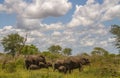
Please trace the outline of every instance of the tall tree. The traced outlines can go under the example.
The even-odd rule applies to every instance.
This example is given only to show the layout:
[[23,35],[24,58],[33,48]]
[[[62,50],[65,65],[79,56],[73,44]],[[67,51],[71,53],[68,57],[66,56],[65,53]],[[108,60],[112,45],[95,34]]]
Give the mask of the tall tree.
[[64,50],[63,48],[63,53],[66,55],[71,55],[71,53],[72,49],[70,48],[65,48]]
[[48,50],[52,53],[60,53],[60,52],[62,49],[62,47],[58,45],[53,45],[49,47]]
[[115,39],[115,45],[116,47],[119,51],[120,54],[120,26],[118,25],[112,25],[111,28],[110,32],[114,35]]
[[4,50],[4,51],[10,53],[8,54],[12,54],[13,58],[15,55],[17,51],[18,53],[18,51],[23,44],[24,42],[24,37],[21,37],[18,33],[14,33],[14,34],[7,35],[5,38],[4,36],[1,42],[2,46],[3,44]]

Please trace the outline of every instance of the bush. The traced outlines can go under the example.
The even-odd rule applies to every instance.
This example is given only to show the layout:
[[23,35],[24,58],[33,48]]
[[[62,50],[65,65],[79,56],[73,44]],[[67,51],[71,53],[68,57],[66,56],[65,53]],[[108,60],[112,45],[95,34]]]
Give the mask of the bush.
[[16,65],[14,61],[10,62],[9,63],[5,65],[5,71],[9,73],[17,72],[16,71]]
[[23,68],[25,66],[24,61],[24,59],[20,57],[17,59],[16,59],[15,63],[18,69],[19,68]]

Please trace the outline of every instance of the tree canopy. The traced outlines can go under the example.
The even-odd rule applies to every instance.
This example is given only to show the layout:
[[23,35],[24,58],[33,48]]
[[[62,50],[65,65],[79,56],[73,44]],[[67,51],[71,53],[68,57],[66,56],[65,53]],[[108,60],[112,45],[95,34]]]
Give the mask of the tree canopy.
[[24,42],[24,37],[21,37],[18,33],[14,33],[14,34],[7,35],[5,38],[4,36],[1,42],[2,46],[3,44],[4,50],[4,51],[9,53],[13,55],[11,56],[15,56],[16,52],[18,52],[18,51],[23,44]]
[[62,49],[62,47],[58,45],[53,45],[49,47],[48,50],[52,53],[60,53],[60,52]]
[[117,49],[118,47],[120,53],[120,27],[119,25],[112,25],[111,28],[110,32],[114,35],[115,39],[115,45]]
[[104,49],[100,47],[95,47],[91,53],[93,55],[97,55],[106,56],[110,53]]
[[71,55],[71,53],[72,49],[70,48],[65,48],[64,50],[63,48],[63,53],[66,55]]
[[32,54],[37,54],[39,50],[38,49],[36,46],[31,44],[32,45],[25,45],[21,51],[21,53],[25,55]]

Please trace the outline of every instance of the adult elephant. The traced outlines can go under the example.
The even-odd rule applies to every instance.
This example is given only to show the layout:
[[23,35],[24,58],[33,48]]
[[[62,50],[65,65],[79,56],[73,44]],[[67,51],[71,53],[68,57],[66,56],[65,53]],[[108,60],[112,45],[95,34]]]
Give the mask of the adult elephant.
[[82,65],[90,65],[90,63],[89,59],[85,58],[80,58],[80,61]]
[[44,56],[40,55],[28,55],[25,60],[25,65],[27,69],[31,66],[29,65],[33,65],[31,64],[39,66],[39,62],[42,62],[46,64],[46,60]]
[[64,66],[64,60],[56,60],[53,66],[53,71],[55,71],[57,69],[58,70],[60,66]]
[[74,56],[70,56],[72,57],[68,57],[68,58],[64,60],[64,65],[66,68],[66,72],[65,72],[66,74],[68,70],[69,72],[70,74],[74,68],[75,69],[78,68],[79,70],[80,71],[82,67],[82,66],[81,62],[79,58]]

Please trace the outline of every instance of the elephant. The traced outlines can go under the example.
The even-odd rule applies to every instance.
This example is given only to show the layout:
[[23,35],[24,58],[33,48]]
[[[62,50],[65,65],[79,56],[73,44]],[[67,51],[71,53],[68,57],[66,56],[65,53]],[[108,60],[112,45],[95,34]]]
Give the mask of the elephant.
[[90,63],[89,59],[85,58],[81,58],[80,61],[82,65],[90,65]]
[[58,69],[59,72],[66,73],[66,67],[64,66],[60,66]]
[[29,66],[30,71],[31,70],[41,69],[40,68],[40,67],[36,65],[32,64]]
[[39,66],[39,62],[42,62],[46,64],[46,60],[44,56],[40,55],[28,55],[25,59],[25,65],[27,69],[29,68],[31,64],[33,64]]
[[65,72],[69,71],[70,74],[73,70],[74,69],[79,68],[79,72],[80,71],[83,69],[83,65],[90,65],[90,63],[89,59],[85,58],[83,58],[75,56],[72,56],[68,57],[68,58],[64,60],[64,66],[65,66],[67,71]]
[[39,62],[39,67],[42,68],[47,68],[48,70],[48,65],[42,62]]
[[64,60],[58,60],[54,63],[53,67],[53,71],[54,71],[60,67],[60,66],[64,66]]
[[45,63],[49,66],[47,67],[52,67],[52,62],[49,61]]
[[64,60],[64,65],[66,68],[66,73],[68,70],[70,74],[73,70],[74,69],[79,68],[79,72],[80,71],[82,67],[82,63],[81,63],[80,59],[75,56],[70,56],[72,57],[68,57],[68,58]]

